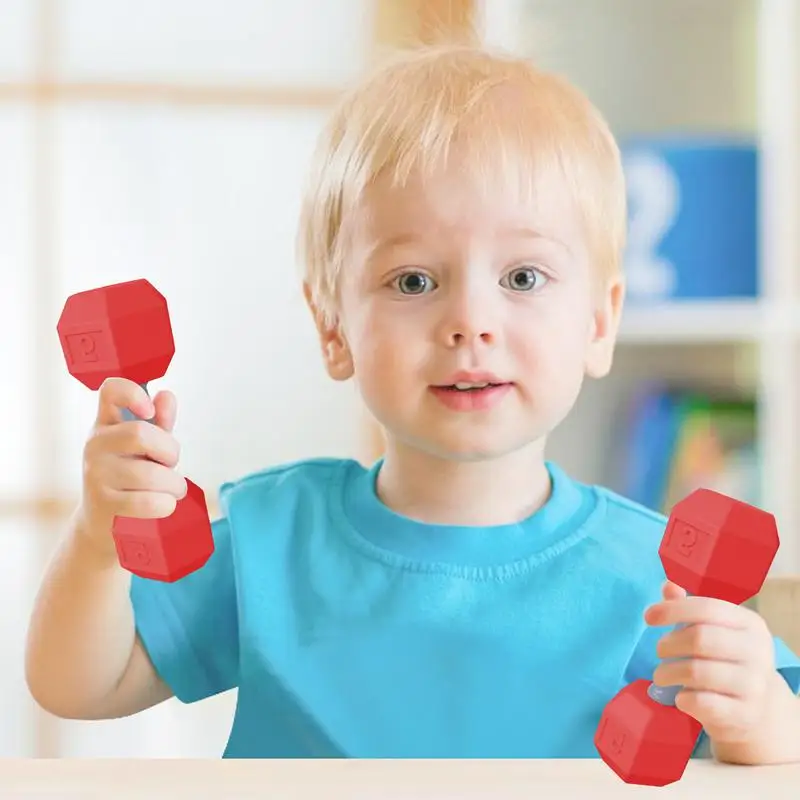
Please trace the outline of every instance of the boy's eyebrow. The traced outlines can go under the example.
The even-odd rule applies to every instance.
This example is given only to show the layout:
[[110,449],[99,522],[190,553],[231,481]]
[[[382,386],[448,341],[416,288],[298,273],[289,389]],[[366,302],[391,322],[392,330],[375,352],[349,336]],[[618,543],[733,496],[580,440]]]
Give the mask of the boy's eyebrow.
[[419,240],[420,236],[417,234],[409,232],[403,232],[386,237],[378,237],[374,239],[367,252],[368,257],[373,257],[376,253],[389,248],[410,243]]
[[[367,257],[370,258],[379,252],[397,246],[413,243],[420,240],[421,235],[413,232],[401,232],[390,236],[376,238],[368,249]],[[529,227],[516,227],[504,228],[500,232],[503,236],[508,238],[517,237],[532,239],[540,241],[544,240],[553,242],[568,252],[572,249],[562,240],[548,233]]]
[[545,240],[550,241],[560,246],[568,252],[571,252],[571,248],[561,239],[543,231],[528,227],[515,227],[503,229],[502,233],[506,236],[510,237],[515,236],[539,240]]

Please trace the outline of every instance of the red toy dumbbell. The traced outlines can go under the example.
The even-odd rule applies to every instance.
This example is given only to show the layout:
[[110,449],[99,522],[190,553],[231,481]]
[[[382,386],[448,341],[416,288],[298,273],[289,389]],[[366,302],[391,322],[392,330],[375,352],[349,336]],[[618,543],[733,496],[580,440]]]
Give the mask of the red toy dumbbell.
[[[779,547],[779,538],[774,515],[709,489],[698,489],[673,506],[659,552],[667,578],[691,594],[742,604],[760,591]],[[682,777],[701,732],[701,724],[675,706],[675,698],[682,687],[661,687],[644,680],[637,680],[621,690],[605,707],[594,738],[595,745],[602,759],[627,784],[662,786],[676,782]]]
[[[98,390],[106,378],[119,377],[136,382],[147,391],[147,383],[164,375],[174,355],[175,347],[166,299],[147,280],[139,279],[98,288],[74,294],[67,299],[56,327],[69,373],[90,389]],[[203,490],[187,479],[188,490],[169,517],[157,519],[115,517],[112,532],[120,564],[130,572],[140,577],[173,583],[203,566],[214,552],[211,524]],[[136,419],[127,409],[123,414],[126,419]]]

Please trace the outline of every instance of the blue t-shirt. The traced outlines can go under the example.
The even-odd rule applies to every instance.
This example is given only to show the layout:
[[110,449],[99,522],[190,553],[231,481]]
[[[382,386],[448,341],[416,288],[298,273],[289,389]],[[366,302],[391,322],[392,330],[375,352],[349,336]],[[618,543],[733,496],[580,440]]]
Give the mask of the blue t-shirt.
[[[521,523],[485,528],[428,525],[397,515],[380,501],[374,487],[381,461],[368,469],[352,460],[316,459],[269,469],[221,487],[222,518],[213,524],[217,550],[204,568],[173,584],[133,578],[131,593],[137,629],[159,675],[186,704],[237,688],[237,707],[224,757],[483,758],[597,758],[593,737],[604,706],[628,681],[651,677],[658,660],[654,646],[666,630],[646,627],[642,613],[660,598],[665,575],[657,553],[666,519],[605,489],[576,482],[551,462],[552,494],[545,506]],[[800,660],[776,639],[777,665],[795,693],[800,686]]]

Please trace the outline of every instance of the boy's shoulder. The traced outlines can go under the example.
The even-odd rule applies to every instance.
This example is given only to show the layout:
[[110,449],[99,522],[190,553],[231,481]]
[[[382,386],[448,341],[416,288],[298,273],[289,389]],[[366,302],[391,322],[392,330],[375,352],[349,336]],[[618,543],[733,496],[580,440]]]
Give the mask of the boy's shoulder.
[[229,492],[242,487],[252,488],[257,487],[267,488],[271,485],[279,484],[286,480],[302,478],[320,478],[360,464],[353,459],[340,457],[312,457],[289,461],[255,470],[223,483],[220,490]]
[[355,470],[365,470],[364,466],[352,458],[322,457],[315,457],[286,462],[253,471],[223,483],[219,490],[220,503],[224,512],[234,503],[244,499],[266,502],[277,494],[287,493],[294,494],[312,493],[321,496],[337,481],[341,481],[345,476]]
[[605,564],[607,570],[627,579],[641,580],[647,582],[664,580],[663,567],[658,552],[669,519],[665,514],[641,504],[605,486],[595,485],[591,487],[597,497],[598,505],[602,510],[593,534],[593,538],[605,557],[601,559]]
[[610,517],[623,523],[628,524],[640,530],[649,530],[662,532],[667,521],[667,516],[661,512],[645,506],[606,487],[597,485],[593,487],[607,505],[607,513]]

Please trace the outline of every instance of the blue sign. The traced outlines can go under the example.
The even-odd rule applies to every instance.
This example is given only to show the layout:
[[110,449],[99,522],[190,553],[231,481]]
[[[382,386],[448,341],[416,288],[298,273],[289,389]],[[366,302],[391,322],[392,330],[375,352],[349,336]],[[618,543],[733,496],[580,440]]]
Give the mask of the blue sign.
[[628,187],[629,227],[625,259],[628,301],[632,303],[692,299],[754,298],[758,293],[758,156],[756,146],[749,143],[686,139],[641,139],[621,144],[625,174]]

